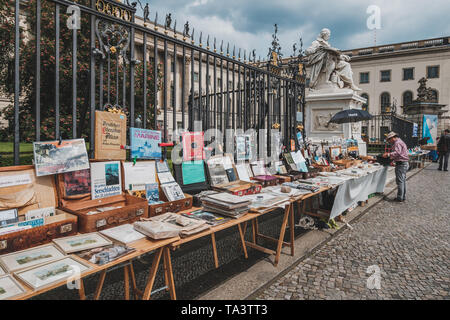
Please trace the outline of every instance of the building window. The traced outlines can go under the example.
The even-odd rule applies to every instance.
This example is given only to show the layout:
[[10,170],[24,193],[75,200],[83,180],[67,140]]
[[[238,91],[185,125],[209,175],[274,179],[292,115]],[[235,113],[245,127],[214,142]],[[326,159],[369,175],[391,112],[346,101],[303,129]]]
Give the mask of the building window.
[[389,93],[385,92],[381,94],[381,111],[382,113],[389,112],[390,110],[391,101],[391,97]]
[[222,89],[222,79],[220,78],[217,79],[217,83],[218,89],[219,87],[221,91]]
[[439,66],[428,66],[427,69],[427,78],[439,78]]
[[199,73],[198,72],[194,72],[194,82],[199,82]]
[[403,106],[407,106],[412,104],[413,98],[413,93],[411,91],[408,91],[404,92],[402,96],[403,102]]
[[383,82],[390,82],[391,80],[391,70],[383,70],[385,71],[381,71],[381,76],[380,81]]
[[362,96],[361,97],[367,100],[367,102],[366,103],[362,105],[362,110],[368,111],[369,102],[369,98],[368,94],[364,93],[360,95]]
[[412,80],[414,80],[414,68],[404,68],[403,71],[403,81]]
[[360,84],[365,84],[369,83],[369,72],[363,72],[365,73],[360,73]]

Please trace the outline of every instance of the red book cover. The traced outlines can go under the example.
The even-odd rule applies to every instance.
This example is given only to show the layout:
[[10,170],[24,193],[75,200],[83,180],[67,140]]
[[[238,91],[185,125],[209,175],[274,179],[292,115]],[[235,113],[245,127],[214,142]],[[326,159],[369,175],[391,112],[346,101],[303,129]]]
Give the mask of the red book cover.
[[86,195],[91,193],[91,184],[90,169],[85,169],[87,170],[76,171],[64,174],[64,184],[66,196],[70,197]]
[[185,132],[182,134],[183,146],[183,161],[189,161],[202,160],[205,158],[204,147],[204,132]]

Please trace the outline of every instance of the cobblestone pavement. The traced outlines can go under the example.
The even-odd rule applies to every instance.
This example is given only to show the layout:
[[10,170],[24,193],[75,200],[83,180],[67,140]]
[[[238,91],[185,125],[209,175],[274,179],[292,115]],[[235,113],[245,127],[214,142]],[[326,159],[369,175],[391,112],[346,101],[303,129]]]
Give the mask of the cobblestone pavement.
[[[407,181],[407,202],[401,204],[383,201],[378,204],[352,226],[353,230],[348,229],[343,231],[268,287],[258,292],[255,299],[289,299],[293,300],[316,299],[439,299],[450,300],[450,191],[450,173],[437,171],[437,165],[433,164]],[[380,289],[368,289],[368,279],[374,279],[374,270],[378,267],[380,271]],[[369,266],[377,266],[372,271],[368,272]]]

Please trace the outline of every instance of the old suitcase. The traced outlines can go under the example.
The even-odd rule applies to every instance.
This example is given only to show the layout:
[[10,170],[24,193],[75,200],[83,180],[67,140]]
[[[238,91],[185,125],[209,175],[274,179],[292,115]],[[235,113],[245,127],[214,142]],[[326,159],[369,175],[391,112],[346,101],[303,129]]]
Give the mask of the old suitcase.
[[[18,209],[19,216],[20,220],[25,220],[24,215],[31,210],[58,206],[58,201],[54,176],[36,177],[34,166],[17,166],[15,167],[0,167],[0,178],[13,177],[21,176],[27,181],[32,181],[30,183],[0,187],[0,210]],[[29,248],[45,244],[51,242],[54,238],[64,237],[76,234],[78,231],[77,216],[71,214],[56,208],[54,216],[44,218],[44,225],[21,231],[0,235],[0,254],[4,254]]]
[[260,193],[263,187],[259,184],[242,181],[238,180],[233,182],[228,183],[215,186],[211,189],[215,190],[230,193],[234,195],[239,196],[250,195]]
[[278,178],[275,176],[266,175],[264,176],[259,176],[251,177],[250,179],[262,185],[262,187],[276,186],[277,185],[282,183],[283,181],[283,179]]
[[[99,231],[120,225],[135,222],[143,218],[148,218],[148,204],[146,200],[141,198],[125,194],[109,197],[101,199],[91,200],[89,194],[79,196],[78,198],[68,196],[65,187],[63,173],[57,176],[57,187],[60,207],[65,211],[78,216],[78,228],[81,233],[87,233]],[[109,210],[102,212],[105,208]],[[99,212],[94,214],[94,212]]]
[[193,196],[189,195],[190,194],[185,194],[185,199],[181,199],[176,201],[168,202],[166,197],[163,192],[160,191],[160,199],[165,202],[161,204],[148,205],[149,212],[149,216],[152,217],[160,215],[169,212],[177,213],[178,212],[190,209],[193,205]]

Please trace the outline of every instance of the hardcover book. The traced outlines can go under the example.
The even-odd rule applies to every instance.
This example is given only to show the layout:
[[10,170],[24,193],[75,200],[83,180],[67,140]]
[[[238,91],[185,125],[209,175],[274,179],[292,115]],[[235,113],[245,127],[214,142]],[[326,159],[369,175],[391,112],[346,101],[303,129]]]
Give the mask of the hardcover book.
[[126,125],[127,121],[125,115],[101,111],[95,111],[95,159],[100,160],[126,160]]
[[91,193],[91,181],[90,168],[85,170],[76,171],[72,172],[63,174],[65,195],[67,197],[72,197],[83,196]]
[[121,162],[115,161],[112,162],[95,162],[91,163],[91,167],[92,199],[97,199],[109,197],[122,194],[120,163]]
[[162,140],[161,137],[161,132],[157,131],[137,128],[130,128],[131,155],[132,160],[133,158],[141,159],[162,159],[162,153],[160,145]]
[[203,160],[205,158],[204,147],[204,132],[184,132],[182,135],[183,157],[183,161]]
[[153,184],[148,184],[145,186],[146,192],[146,198],[148,202],[149,205],[156,204],[157,204],[160,202],[159,197],[159,192],[158,183],[151,183]]

